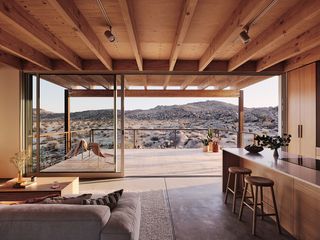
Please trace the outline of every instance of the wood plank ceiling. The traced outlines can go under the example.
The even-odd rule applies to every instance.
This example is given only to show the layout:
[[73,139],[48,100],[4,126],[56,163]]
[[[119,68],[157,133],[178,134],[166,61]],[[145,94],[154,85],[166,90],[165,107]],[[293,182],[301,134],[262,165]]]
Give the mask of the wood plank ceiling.
[[[48,74],[45,79],[69,89],[80,87],[90,90],[96,86],[107,89],[112,85],[112,79],[105,75],[95,76],[88,73],[130,73],[126,78],[126,88],[139,86],[145,89],[155,87],[188,89],[188,86],[195,86],[201,90],[209,88],[220,89],[240,89],[274,75],[278,75],[320,59],[320,0],[160,0],[100,0],[112,25],[112,31],[116,38],[115,42],[109,42],[103,33],[109,28],[96,0],[85,1],[81,0],[0,0],[0,62],[27,72]],[[239,34],[248,25],[251,42],[245,44],[241,41]],[[89,74],[71,77],[61,73]]]

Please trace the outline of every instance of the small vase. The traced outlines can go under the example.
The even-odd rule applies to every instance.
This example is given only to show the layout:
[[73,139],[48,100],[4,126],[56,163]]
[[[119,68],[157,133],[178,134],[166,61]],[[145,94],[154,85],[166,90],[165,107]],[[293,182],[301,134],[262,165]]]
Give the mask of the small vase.
[[22,171],[18,171],[17,183],[22,183],[26,181],[23,179],[23,175]]
[[209,142],[208,148],[208,152],[213,152],[213,142]]
[[278,148],[274,149],[274,153],[273,154],[274,158],[278,159],[279,157],[278,149],[276,149]]

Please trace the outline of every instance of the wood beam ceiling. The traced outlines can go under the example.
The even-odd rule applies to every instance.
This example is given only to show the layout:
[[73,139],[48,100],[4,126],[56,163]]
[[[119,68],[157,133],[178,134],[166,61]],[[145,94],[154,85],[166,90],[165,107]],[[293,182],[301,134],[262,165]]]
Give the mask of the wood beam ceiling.
[[132,9],[129,2],[126,0],[118,0],[121,10],[124,21],[127,31],[129,38],[130,43],[135,57],[138,68],[141,72],[143,69],[143,62],[140,48],[138,36],[136,32],[136,28]]
[[[128,90],[124,92],[126,97],[239,97],[240,93],[238,90],[184,90],[186,91],[178,90]],[[70,90],[68,94],[72,97],[113,97],[113,90]],[[121,96],[121,91],[118,91],[118,96]]]
[[67,89],[73,89],[77,87],[77,84],[74,84],[69,81],[67,81],[62,77],[58,75],[44,75],[46,76],[41,76],[41,79],[43,79],[50,82],[63,87]]
[[319,45],[320,45],[320,26],[319,24],[314,27],[308,30],[289,42],[283,45],[267,55],[257,62],[257,73],[267,68],[280,62],[293,57],[309,50]]
[[9,1],[4,0],[0,0],[0,16],[3,17],[17,28],[23,31],[43,45],[59,57],[71,65],[74,69],[81,70],[82,66],[80,57],[77,55],[61,41],[54,35],[50,32],[42,25],[32,16],[28,13],[13,0]]
[[88,48],[92,51],[108,70],[112,70],[112,60],[105,47],[93,30],[90,25],[72,0],[48,0],[50,3],[67,22],[73,29],[77,35],[81,38]]
[[[180,15],[180,17],[173,45],[170,56],[169,63],[169,71],[173,71],[175,66],[185,38],[190,26],[192,18],[194,14],[198,1],[199,0],[186,0],[184,5],[183,10]],[[170,81],[171,76],[169,75],[165,78],[164,85],[163,84],[165,91]]]
[[319,0],[307,0],[303,1],[299,1],[299,3],[289,10],[274,23],[267,28],[249,43],[243,49],[230,59],[229,64],[228,71],[232,71],[236,69],[243,64],[254,57],[258,53],[262,52],[272,45],[278,42],[292,39],[292,36],[297,36],[298,30],[304,27],[306,21],[316,17],[320,14]]
[[230,89],[233,90],[239,90],[249,86],[256,83],[260,82],[269,78],[271,77],[269,76],[250,76],[252,77],[248,77],[242,80],[241,80],[229,85]]
[[31,47],[0,28],[0,48],[26,60],[27,60],[37,65],[46,70],[52,70],[52,64],[50,59],[46,56],[37,50]]
[[258,12],[262,10],[271,1],[267,0],[256,1],[254,0],[245,0],[241,1],[232,14],[218,32],[213,38],[209,46],[205,52],[202,56],[199,63],[199,71],[203,71],[210,63],[216,56],[216,55],[220,50],[225,48],[232,41],[237,38],[245,25],[256,16]]
[[181,90],[186,90],[186,88],[198,77],[195,75],[191,75],[193,76],[186,76],[186,78],[182,83],[180,87]]
[[9,66],[17,69],[21,69],[22,67],[22,63],[20,59],[16,57],[1,51],[0,52],[0,62],[1,62]]
[[214,76],[208,76],[206,80],[198,86],[199,91],[200,90],[203,90],[210,86],[214,86],[216,82],[216,77]]
[[[143,73],[138,70],[135,60],[113,60],[114,64],[114,68],[113,73],[148,74],[158,74],[156,73],[165,74],[204,74],[208,73],[218,75],[278,75],[283,73],[284,68],[282,63],[277,64],[259,73],[256,72],[256,66],[257,62],[253,61],[250,61],[244,64],[233,72],[228,72],[228,61],[212,61],[203,72],[198,72],[198,61],[182,60],[178,60],[174,71],[168,71],[168,61],[158,60],[144,60],[144,71]],[[43,74],[58,73],[86,73],[95,72],[108,74],[110,72],[106,70],[104,65],[100,61],[94,60],[83,60],[83,71],[77,71],[64,64],[64,62],[57,60],[53,61],[53,70],[49,71],[43,70],[43,69],[28,62],[24,66],[22,70],[29,73],[33,73],[35,72]]]
[[318,46],[306,52],[300,54],[286,61],[285,66],[285,71],[287,72],[292,70],[303,66],[320,60],[320,46]]

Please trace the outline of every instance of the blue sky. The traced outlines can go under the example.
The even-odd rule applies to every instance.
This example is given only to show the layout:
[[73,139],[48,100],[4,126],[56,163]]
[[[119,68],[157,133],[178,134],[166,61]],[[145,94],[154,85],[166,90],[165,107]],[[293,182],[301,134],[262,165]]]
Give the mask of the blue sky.
[[[244,89],[244,103],[245,107],[261,107],[278,106],[278,77],[273,77],[266,80],[248,87]],[[160,104],[165,105],[183,104],[192,102],[212,100],[217,100],[235,104],[239,101],[235,98],[160,98],[127,98],[125,102],[125,110],[142,109],[150,109]],[[41,108],[42,108],[48,111],[57,112],[63,112],[64,100],[64,89],[46,81],[41,81]],[[110,98],[71,98],[71,112],[90,110],[112,108],[113,106],[113,100]]]

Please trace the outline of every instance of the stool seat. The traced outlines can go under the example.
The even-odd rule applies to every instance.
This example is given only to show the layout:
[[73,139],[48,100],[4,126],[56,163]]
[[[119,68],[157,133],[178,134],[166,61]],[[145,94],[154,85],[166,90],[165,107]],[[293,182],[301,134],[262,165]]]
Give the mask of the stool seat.
[[245,182],[252,185],[257,186],[265,186],[270,187],[274,185],[274,181],[268,178],[256,176],[248,176],[246,177],[245,178]]
[[241,167],[229,167],[228,170],[230,173],[239,174],[251,174],[252,172],[250,169]]

